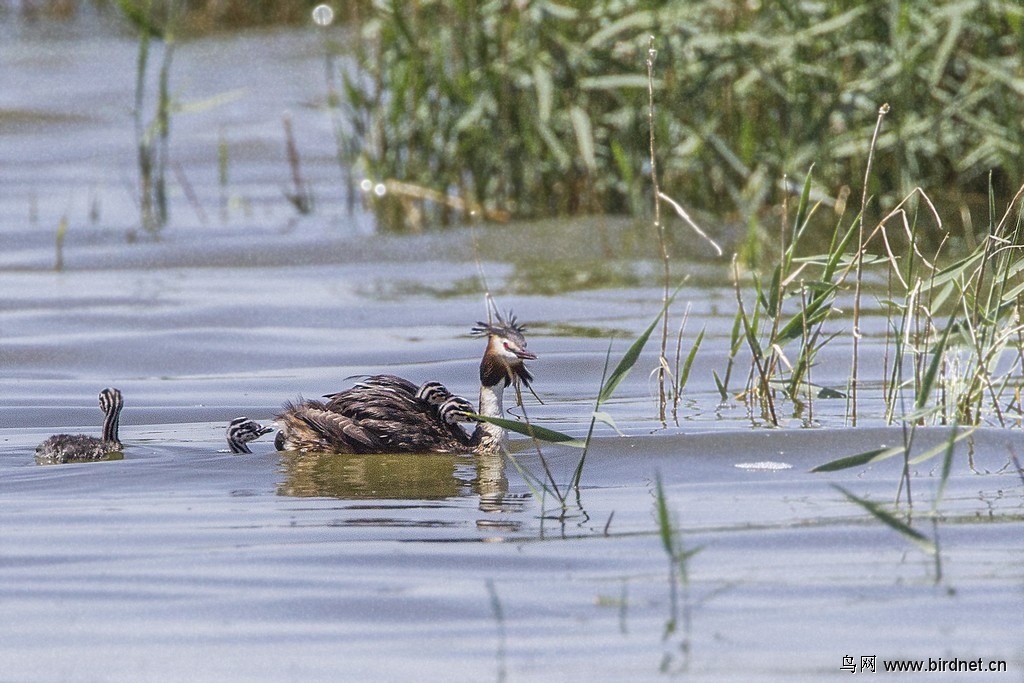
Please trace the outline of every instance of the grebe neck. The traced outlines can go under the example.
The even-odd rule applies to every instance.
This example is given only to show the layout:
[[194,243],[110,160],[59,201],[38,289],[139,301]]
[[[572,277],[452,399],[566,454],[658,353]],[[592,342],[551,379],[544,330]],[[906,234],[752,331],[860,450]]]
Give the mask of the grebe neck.
[[102,441],[120,446],[119,435],[119,410],[115,410],[105,416],[103,423],[102,434]]
[[[479,444],[476,451],[483,453],[499,453],[506,444],[506,432],[502,427],[488,422],[480,422],[477,427],[479,434]],[[482,384],[480,390],[479,414],[488,417],[495,417],[499,418],[503,416],[503,397],[504,383],[493,385]]]
[[110,444],[119,450],[121,446],[119,439],[119,419],[123,404],[123,399],[120,392],[115,389],[107,388],[100,393],[100,406],[104,413],[104,417],[101,438],[103,442]]

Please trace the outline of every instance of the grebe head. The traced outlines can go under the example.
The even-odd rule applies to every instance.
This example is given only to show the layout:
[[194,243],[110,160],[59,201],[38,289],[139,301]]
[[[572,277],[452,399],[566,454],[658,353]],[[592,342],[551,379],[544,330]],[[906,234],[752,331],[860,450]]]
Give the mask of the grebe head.
[[438,410],[440,418],[443,422],[449,425],[454,425],[460,422],[476,422],[470,415],[474,414],[476,411],[472,404],[464,398],[456,396],[452,396],[441,404]]
[[481,322],[471,331],[476,336],[488,336],[488,344],[480,368],[480,378],[483,386],[495,386],[503,382],[505,387],[517,380],[528,386],[533,378],[523,361],[536,359],[536,355],[527,350],[527,343],[524,335],[525,327],[519,324],[514,315],[510,312],[507,321],[496,313],[497,323],[487,323]]
[[453,396],[442,383],[435,381],[429,381],[422,384],[417,390],[416,397],[425,401],[432,406],[440,406]]
[[123,407],[123,398],[121,393],[118,389],[112,388],[104,388],[99,395],[99,406],[105,414],[109,414],[120,411]]
[[247,444],[263,435],[273,431],[273,427],[266,427],[244,416],[233,419],[227,428],[226,437],[231,453],[252,453]]

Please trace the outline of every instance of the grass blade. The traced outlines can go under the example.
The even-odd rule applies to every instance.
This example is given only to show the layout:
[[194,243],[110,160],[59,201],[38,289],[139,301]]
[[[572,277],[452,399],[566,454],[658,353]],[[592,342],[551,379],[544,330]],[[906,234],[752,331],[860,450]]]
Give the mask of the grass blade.
[[552,443],[558,443],[575,447],[584,447],[584,442],[574,437],[555,430],[515,420],[472,414],[473,419],[494,424],[506,430]]
[[837,459],[815,467],[809,471],[813,473],[837,471],[865,465],[899,455],[905,454],[907,449],[903,446],[895,446],[877,449]]
[[715,383],[720,395],[721,399],[723,402],[728,400],[728,392],[722,381],[718,375],[717,371],[712,370],[712,372]]
[[[938,486],[933,505],[933,512],[937,510],[939,504],[944,494],[947,483],[951,472],[952,462],[955,450],[955,445],[958,440],[957,436],[958,424],[954,422],[943,459],[943,463]],[[969,433],[974,431],[969,429]]]
[[913,465],[918,465],[934,457],[940,453],[945,453],[944,458],[950,457],[950,452],[955,445],[972,434],[976,428],[970,428],[958,434],[956,432],[958,425],[954,424],[954,430],[950,435],[947,441],[927,450],[920,454],[908,460],[908,464]]
[[944,354],[946,346],[950,333],[954,327],[956,311],[951,316],[937,344],[934,349],[931,361],[922,379],[915,405],[916,411],[923,409],[931,393],[932,387],[938,374],[939,369],[944,359]]
[[643,349],[658,323],[675,297],[674,293],[666,302],[656,317],[641,335],[636,339],[610,374],[599,395],[598,401],[599,405],[610,399],[617,387],[636,363]]
[[914,529],[878,504],[859,497],[840,486],[834,484],[833,487],[839,491],[849,500],[859,505],[880,521],[902,535],[930,555],[935,555],[937,551],[935,544],[920,532]]
[[677,552],[671,515],[668,508],[660,473],[657,473],[655,479],[656,511],[660,538],[663,546],[670,558],[676,558]]
[[703,328],[697,336],[683,364],[678,382],[678,391],[681,392],[684,388],[686,384],[696,355],[705,335],[706,328]]

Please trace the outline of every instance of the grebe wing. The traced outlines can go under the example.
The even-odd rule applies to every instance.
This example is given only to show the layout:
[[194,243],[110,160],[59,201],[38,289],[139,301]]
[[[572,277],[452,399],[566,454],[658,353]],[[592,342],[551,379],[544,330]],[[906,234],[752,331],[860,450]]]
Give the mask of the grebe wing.
[[329,410],[308,406],[296,415],[316,436],[326,449],[339,442],[347,444],[355,451],[372,451],[379,450],[383,444],[377,436],[358,422],[343,414]]

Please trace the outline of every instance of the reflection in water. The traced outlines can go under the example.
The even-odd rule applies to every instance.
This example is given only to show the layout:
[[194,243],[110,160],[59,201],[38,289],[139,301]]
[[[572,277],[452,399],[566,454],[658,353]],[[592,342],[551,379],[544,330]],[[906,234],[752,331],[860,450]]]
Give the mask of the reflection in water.
[[125,454],[121,451],[110,451],[98,457],[74,457],[73,455],[65,457],[55,457],[37,453],[35,459],[37,465],[50,465],[99,462],[123,460]]
[[278,486],[278,495],[308,497],[315,496],[348,499],[440,499],[467,495],[471,482],[458,477],[457,465],[468,462],[468,457],[445,454],[338,454],[283,452],[280,456],[286,479]]
[[[528,497],[508,495],[508,481],[505,469],[505,456],[501,454],[486,454],[476,456],[476,474],[475,489],[479,497],[479,508],[482,512],[492,514],[522,512]],[[521,522],[503,518],[486,518],[477,520],[477,528],[485,531],[502,532],[513,532],[521,529]]]
[[[501,454],[471,456],[447,454],[346,454],[304,453],[290,451],[281,453],[281,466],[284,477],[277,490],[278,495],[300,497],[326,497],[355,500],[377,499],[432,500],[479,495],[479,509],[486,513],[504,513],[521,511],[525,501],[521,498],[509,497],[504,458]],[[484,520],[477,523],[480,527],[508,529],[508,521]]]

